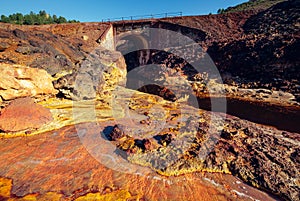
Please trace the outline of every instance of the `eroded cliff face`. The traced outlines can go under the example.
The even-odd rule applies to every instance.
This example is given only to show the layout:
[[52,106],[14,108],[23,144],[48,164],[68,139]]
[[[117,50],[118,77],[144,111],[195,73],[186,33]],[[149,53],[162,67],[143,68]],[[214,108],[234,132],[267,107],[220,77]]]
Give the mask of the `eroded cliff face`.
[[[243,88],[263,88],[276,90],[280,90],[294,94],[298,100],[299,94],[299,60],[297,54],[299,47],[299,1],[292,0],[280,3],[266,10],[257,10],[234,13],[230,13],[222,15],[204,16],[197,16],[182,18],[166,19],[162,21],[166,21],[202,30],[207,35],[206,39],[199,43],[212,59],[221,73],[224,83],[232,85],[237,85]],[[156,63],[159,62],[156,58]]]

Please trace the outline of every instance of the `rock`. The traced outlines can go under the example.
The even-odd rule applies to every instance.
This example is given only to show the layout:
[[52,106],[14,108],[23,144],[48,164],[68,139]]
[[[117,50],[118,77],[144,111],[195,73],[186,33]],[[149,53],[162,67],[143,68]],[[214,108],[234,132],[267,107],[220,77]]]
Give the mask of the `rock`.
[[251,33],[262,34],[260,33],[269,34],[289,34],[287,35],[296,34],[299,30],[299,21],[300,15],[299,11],[300,7],[299,1],[295,0],[289,0],[291,1],[286,1],[279,3],[271,8],[261,12],[257,15],[250,17],[246,22],[243,27],[246,33]]
[[41,50],[39,48],[30,46],[29,45],[25,46],[27,45],[18,47],[15,51],[22,54],[27,55],[35,53],[41,52]]
[[32,68],[20,65],[0,64],[0,96],[4,100],[11,100],[19,97],[32,96],[52,94],[56,94],[58,92],[54,88],[52,84],[52,77],[44,70]]
[[155,95],[157,95],[165,99],[173,102],[177,100],[176,95],[169,89],[165,87],[154,84],[148,84],[150,85],[146,85],[138,89],[138,91]]
[[41,127],[45,124],[51,122],[53,119],[50,110],[45,108],[38,104],[34,103],[33,99],[26,97],[28,98],[22,98],[14,100],[6,107],[1,111],[0,120],[0,130],[7,132],[15,132],[34,129],[37,129]]
[[147,151],[150,150],[152,150],[154,146],[153,145],[152,141],[151,141],[148,139],[144,139],[143,142],[144,149]]
[[[73,63],[72,65],[69,61],[65,62],[64,60],[62,63],[60,59],[56,59],[55,56],[51,56],[45,55],[45,56],[36,60],[30,64],[31,67],[43,69],[47,71],[50,75],[54,75],[62,71],[63,70],[70,70],[74,68]],[[64,63],[63,64],[63,65],[60,64]]]
[[0,29],[0,38],[1,40],[5,39],[9,39],[11,36],[12,35],[11,32],[6,31],[8,30]]
[[[148,167],[163,175],[170,176],[179,175],[199,171],[220,172],[233,174],[253,186],[267,191],[289,200],[299,200],[299,171],[300,167],[299,162],[298,152],[300,148],[298,133],[283,132],[274,128],[257,124],[228,115],[222,124],[216,122],[211,122],[211,112],[200,110],[201,117],[195,116],[200,112],[195,108],[185,109],[180,112],[176,106],[170,102],[161,103],[160,107],[168,111],[163,118],[163,122],[168,122],[168,125],[157,133],[152,129],[148,129],[149,125],[141,124],[139,119],[134,125],[124,123],[115,127],[123,127],[122,132],[113,132],[115,137],[116,141],[112,141],[118,151],[119,155],[125,158],[132,163]],[[158,118],[152,115],[155,113],[153,109],[149,112],[148,108],[152,108],[153,103],[150,99],[144,98],[134,98],[134,103],[137,107],[131,107],[130,117],[133,118],[133,113],[137,112],[141,115],[147,114],[150,118],[150,121],[157,122]],[[226,117],[221,114],[214,113],[215,118]],[[178,115],[173,115],[176,110]],[[118,137],[125,136],[125,138]]]
[[150,119],[143,119],[145,120],[141,120],[140,123],[141,124],[145,124],[150,125],[151,123],[152,122],[148,120]]
[[66,75],[53,82],[55,88],[59,90],[62,95],[67,98],[71,98],[75,100],[92,99],[96,97],[96,95],[104,96],[111,95],[111,92],[118,86],[125,86],[126,82],[126,67],[125,60],[119,52],[107,50],[101,47],[99,47],[84,60],[81,65],[78,71]]
[[[38,41],[40,42],[34,41],[30,41],[33,47],[29,48],[33,51],[30,52],[36,51],[34,52],[40,52],[44,55],[43,56],[42,58],[38,58],[31,63],[30,66],[37,68],[45,69],[50,75],[53,75],[63,70],[70,70],[75,68],[75,66],[70,59],[68,59],[66,55],[61,53],[56,47],[55,45],[51,44],[45,43],[45,41]],[[82,54],[71,47],[64,47],[67,49],[72,49],[70,50],[66,50],[66,52],[80,60],[81,59],[83,58]],[[46,37],[44,40],[48,40]],[[42,39],[44,38],[43,36]]]
[[[220,201],[233,200],[246,201],[251,199],[269,201],[276,201],[268,195],[242,182],[231,175],[225,175],[204,173],[202,174],[196,173],[178,176],[179,177],[163,177],[148,169],[139,170],[140,166],[123,166],[129,169],[134,173],[128,173],[121,171],[117,171],[105,166],[105,164],[95,159],[86,149],[78,137],[74,126],[68,126],[61,129],[52,131],[38,135],[25,138],[20,137],[0,139],[0,200],[71,200],[134,200],[161,200],[162,196],[165,200],[191,200],[191,193],[193,200],[209,200],[214,199]],[[110,163],[120,167],[124,164],[120,161],[118,157],[107,155],[102,151],[107,145],[99,143],[99,132],[110,122],[100,122],[100,127],[86,124],[86,135],[90,136],[88,143],[95,145],[94,152],[102,155]],[[243,196],[235,195],[234,190],[243,193]],[[223,188],[228,184],[228,189]],[[213,185],[208,181],[214,181]],[[131,193],[131,197],[127,196]]]
[[[270,180],[273,176],[272,172],[278,171],[283,172],[294,171],[295,164],[299,161],[297,145],[299,138],[297,133],[293,134],[266,127],[236,118],[230,118],[225,122],[227,126],[221,127],[218,122],[212,123],[210,117],[211,113],[184,105],[165,101],[160,97],[138,92],[133,96],[127,88],[119,91],[116,105],[125,108],[131,101],[129,112],[117,109],[121,114],[115,119],[107,120],[111,115],[97,104],[96,113],[99,118],[97,124],[80,124],[84,122],[90,122],[94,119],[84,119],[86,111],[84,105],[80,106],[80,123],[71,127],[66,126],[73,122],[72,101],[59,99],[46,101],[42,104],[50,108],[56,115],[51,125],[59,126],[60,130],[50,127],[51,132],[25,138],[26,144],[23,138],[0,139],[1,151],[0,176],[12,178],[14,186],[12,193],[22,197],[30,191],[44,193],[50,191],[63,192],[68,196],[88,182],[91,191],[93,183],[99,185],[99,181],[107,181],[106,172],[99,168],[104,164],[115,164],[119,167],[124,167],[134,171],[129,164],[142,169],[139,165],[150,167],[162,174],[172,175],[188,173],[192,173],[173,177],[161,177],[170,179],[183,177],[194,174],[197,179],[202,175],[196,171],[209,171],[216,172],[229,169],[236,175],[243,171],[254,172],[263,172],[261,167],[257,167],[255,162],[249,166],[242,163],[249,157],[253,158],[252,150],[247,150],[248,146],[259,142],[255,146],[259,153],[265,152],[274,146],[275,152],[279,157],[284,156],[280,162],[274,161],[274,165],[269,167],[270,171],[265,171],[264,179],[274,183],[278,181],[286,182],[293,178],[297,181],[297,176],[280,177]],[[219,142],[207,157],[202,160],[197,160],[199,155],[199,149],[211,134],[207,132],[210,125],[212,130],[212,136]],[[30,171],[30,177],[36,178],[26,186],[23,182],[27,183],[26,176],[31,169],[22,168],[25,164],[37,163],[34,165],[27,165],[36,171]],[[107,137],[113,129],[113,125],[118,125],[116,141],[112,141]],[[218,133],[216,127],[230,134],[230,139],[220,138],[213,133]],[[152,125],[141,125],[139,121],[146,116],[152,121]],[[278,168],[289,154],[292,162],[287,162],[282,168]],[[288,186],[281,186],[279,194],[284,195]],[[264,158],[260,162],[268,164],[272,159]],[[295,188],[291,182],[291,189],[288,193],[295,193]],[[19,150],[23,150],[22,155],[11,157],[14,153],[20,153]],[[258,140],[259,136],[267,139],[264,143]],[[189,185],[194,186],[196,179],[191,179]],[[253,185],[262,178],[254,177]],[[278,191],[269,188],[270,192],[277,193]],[[119,180],[119,171],[116,171],[118,176],[114,177]],[[49,175],[61,175],[57,177],[49,177]],[[220,175],[220,177],[225,177],[233,175]],[[74,180],[74,173],[79,180]],[[251,183],[248,178],[242,179]],[[18,173],[12,171],[19,168]],[[98,173],[100,178],[93,176]],[[285,141],[287,146],[281,146]],[[100,190],[106,185],[100,185]],[[119,163],[120,157],[124,162]],[[265,147],[259,149],[260,144]],[[99,160],[100,155],[105,158]],[[45,132],[44,127],[40,132]],[[45,176],[49,179],[45,182]],[[175,189],[181,188],[181,184]],[[80,101],[89,103],[91,101]],[[256,198],[262,200],[267,200],[262,198]],[[92,176],[87,179],[87,175]],[[90,154],[85,150],[89,150]]]
[[170,134],[164,134],[162,135],[158,135],[153,137],[158,140],[158,141],[161,145],[166,146],[170,144],[172,140],[172,135]]
[[[85,41],[79,36],[75,38],[62,38],[62,36],[53,34],[52,30],[47,30],[47,27],[42,27],[38,26],[32,27],[21,27],[13,24],[11,28],[4,25],[0,27],[0,43],[4,45],[0,45],[0,53],[3,52],[0,56],[0,60],[5,60],[10,59],[12,63],[21,64],[36,68],[45,69],[49,74],[53,75],[60,72],[61,70],[65,70],[69,71],[77,67],[76,64],[80,62],[89,51],[82,51],[83,47],[79,46],[79,44],[84,44]],[[10,46],[16,48],[7,48],[5,43],[9,43]],[[78,29],[83,25],[77,25]],[[91,45],[92,50],[95,45]],[[92,43],[90,40],[88,43]]]
[[90,38],[88,36],[84,35],[83,34],[82,38],[85,42],[86,41]]
[[6,42],[0,42],[0,52],[2,52],[6,50],[6,49],[10,47],[10,45]]
[[120,129],[120,125],[115,125],[113,128],[112,132],[109,134],[109,139],[113,141],[116,141],[125,136],[124,131],[122,129],[122,125]]
[[29,39],[28,38],[28,35],[23,31],[19,29],[15,29],[14,31],[13,29],[13,34],[20,39],[25,40]]

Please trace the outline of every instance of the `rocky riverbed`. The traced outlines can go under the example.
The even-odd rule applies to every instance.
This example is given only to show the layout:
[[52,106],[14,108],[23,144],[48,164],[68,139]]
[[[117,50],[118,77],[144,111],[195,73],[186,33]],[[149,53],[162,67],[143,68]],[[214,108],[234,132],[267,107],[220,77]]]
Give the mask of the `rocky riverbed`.
[[[222,146],[222,154],[218,157],[220,161],[219,165],[214,162],[204,168],[202,163],[190,170],[185,166],[182,170],[175,167],[182,162],[181,157],[191,158],[186,162],[193,161],[193,155],[188,156],[196,148],[194,141],[178,148],[182,152],[176,159],[174,165],[166,166],[165,173],[155,165],[147,163],[148,158],[155,157],[155,162],[164,162],[164,157],[156,159],[156,155],[165,152],[168,156],[175,153],[171,145],[175,142],[179,143],[185,143],[184,139],[180,142],[178,132],[176,131],[178,119],[192,112],[195,118],[199,115],[203,124],[209,119],[205,111],[196,112],[194,108],[170,103],[159,97],[123,89],[119,93],[118,104],[124,107],[106,107],[96,104],[96,119],[91,119],[90,108],[95,108],[95,103],[88,102],[77,104],[80,110],[61,100],[53,100],[38,103],[51,110],[55,120],[41,129],[42,134],[36,135],[39,131],[34,132],[22,138],[22,133],[16,134],[7,134],[0,140],[1,146],[1,195],[3,199],[10,197],[14,200],[23,199],[79,200],[94,199],[105,200],[126,199],[151,200],[163,199],[208,200],[251,200],[255,199],[262,200],[275,200],[271,196],[245,184],[243,180],[237,179],[230,174],[210,173],[209,172],[229,172],[230,170],[220,164],[229,162],[228,157],[233,154],[220,144],[216,147]],[[107,137],[115,124],[125,125],[124,133],[136,141],[125,151],[125,144],[117,145]],[[141,143],[146,135],[150,142],[157,142],[157,147],[152,150],[141,148]],[[164,126],[170,135],[178,138],[169,144],[168,139],[153,139],[152,135],[163,136]],[[197,139],[194,133],[186,131],[181,133],[193,141]],[[182,129],[186,129],[185,124],[187,120],[182,120]],[[94,121],[94,123],[80,123],[75,121]],[[177,176],[170,176],[188,172],[192,173]],[[222,134],[221,141],[228,137]],[[133,157],[138,155],[141,159],[137,160]],[[151,121],[146,126],[143,121]],[[162,173],[169,176],[163,176],[155,171]],[[249,177],[244,180],[252,181]],[[127,151],[132,149],[138,152]],[[248,156],[247,152],[241,152],[244,154]],[[131,158],[126,159],[128,154]]]
[[[299,60],[296,54],[299,48],[299,2],[294,0],[280,3],[266,10],[258,10],[220,15],[197,16],[155,20],[149,23],[164,22],[163,27],[171,30],[183,26],[183,30],[199,30],[198,44],[203,51],[193,55],[185,45],[150,51],[148,65],[153,68],[137,68],[139,59],[110,50],[101,45],[113,24],[103,23],[83,23],[59,25],[27,26],[0,24],[0,180],[0,200],[286,200],[299,200],[300,184],[299,172],[300,166],[299,152],[300,148],[299,127],[300,110],[299,97]],[[219,77],[206,65],[214,63]],[[157,82],[149,84],[141,82],[150,78]],[[194,66],[198,63],[202,67],[199,72]],[[284,18],[278,15],[284,11]],[[132,63],[137,66],[127,66]]]

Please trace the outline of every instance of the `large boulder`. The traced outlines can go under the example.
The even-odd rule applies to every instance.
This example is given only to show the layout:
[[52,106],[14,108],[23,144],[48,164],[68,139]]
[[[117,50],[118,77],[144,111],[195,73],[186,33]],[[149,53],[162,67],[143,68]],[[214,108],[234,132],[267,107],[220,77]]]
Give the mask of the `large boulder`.
[[126,86],[126,64],[124,58],[120,52],[108,50],[102,47],[98,47],[84,60],[78,70],[70,74],[64,76],[53,82],[55,88],[59,90],[61,95],[66,98],[69,98],[75,100],[81,100],[94,99],[98,95],[101,97],[107,97],[107,95],[111,95],[111,92],[118,86]]
[[7,132],[15,132],[36,129],[53,120],[50,110],[45,108],[40,105],[36,104],[31,98],[27,97],[26,98],[22,98],[14,100],[5,108],[1,111],[0,120],[0,130]]
[[19,65],[0,64],[0,97],[4,100],[10,100],[21,97],[51,94],[56,94],[56,91],[53,86],[52,82],[52,78],[45,70],[33,68],[28,67]]

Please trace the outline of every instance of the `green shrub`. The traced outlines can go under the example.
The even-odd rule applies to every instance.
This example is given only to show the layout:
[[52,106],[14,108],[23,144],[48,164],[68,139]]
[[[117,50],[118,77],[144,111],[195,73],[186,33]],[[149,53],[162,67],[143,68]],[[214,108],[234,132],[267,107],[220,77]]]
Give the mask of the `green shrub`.
[[267,9],[276,4],[287,0],[249,0],[249,1],[238,5],[233,7],[229,7],[225,9],[220,9],[216,12],[219,14],[234,12],[245,11],[243,10],[260,9]]
[[43,10],[37,14],[33,12],[30,12],[30,14],[22,15],[24,14],[18,13],[12,14],[8,16],[2,15],[1,16],[0,22],[7,23],[25,25],[33,25],[52,24],[71,23],[75,23],[80,21],[74,20],[68,20],[64,17],[60,16],[58,17],[55,15],[52,16],[45,11]]

